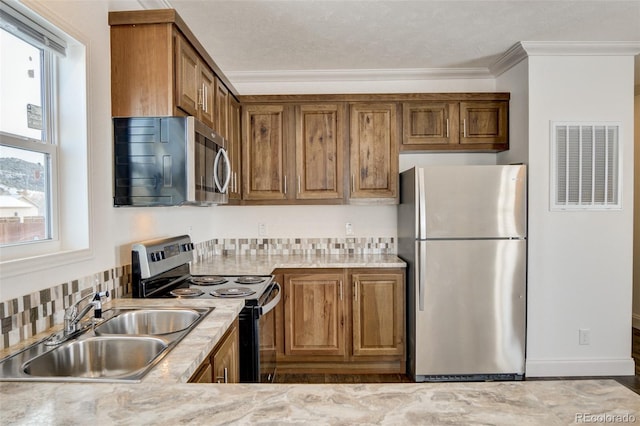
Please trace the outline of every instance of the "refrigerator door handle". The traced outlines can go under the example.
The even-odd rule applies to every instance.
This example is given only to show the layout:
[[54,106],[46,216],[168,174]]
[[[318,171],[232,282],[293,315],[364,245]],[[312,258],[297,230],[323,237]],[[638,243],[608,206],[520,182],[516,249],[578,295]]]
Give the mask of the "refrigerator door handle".
[[425,180],[424,169],[420,168],[417,171],[417,185],[416,202],[418,211],[417,216],[418,223],[417,224],[417,238],[423,240],[427,238],[426,231],[426,205],[425,196],[426,192],[425,187]]
[[418,307],[419,311],[424,311],[425,293],[426,269],[426,245],[424,241],[416,241],[416,245],[417,261],[415,265],[415,276],[416,284],[418,287]]

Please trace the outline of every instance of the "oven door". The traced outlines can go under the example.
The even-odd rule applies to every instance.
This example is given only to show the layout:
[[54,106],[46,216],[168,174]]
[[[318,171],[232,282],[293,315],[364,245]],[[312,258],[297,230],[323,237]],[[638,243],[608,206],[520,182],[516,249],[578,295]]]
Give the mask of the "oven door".
[[275,309],[281,298],[281,289],[279,283],[275,283],[265,304],[261,308],[261,315],[259,321],[259,346],[260,382],[267,383],[271,383],[275,380],[276,368],[276,330]]
[[281,289],[279,284],[274,282],[257,306],[245,306],[240,313],[239,317],[240,345],[240,381],[246,383],[273,382],[276,370],[275,322],[275,309],[281,298]]

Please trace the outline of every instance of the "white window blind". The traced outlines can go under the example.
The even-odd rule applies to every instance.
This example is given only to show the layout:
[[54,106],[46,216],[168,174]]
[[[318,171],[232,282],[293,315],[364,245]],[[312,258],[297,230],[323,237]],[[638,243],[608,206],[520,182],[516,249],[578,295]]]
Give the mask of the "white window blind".
[[577,123],[556,122],[552,124],[552,189],[551,210],[588,210],[617,209],[621,208],[620,197],[619,123]]

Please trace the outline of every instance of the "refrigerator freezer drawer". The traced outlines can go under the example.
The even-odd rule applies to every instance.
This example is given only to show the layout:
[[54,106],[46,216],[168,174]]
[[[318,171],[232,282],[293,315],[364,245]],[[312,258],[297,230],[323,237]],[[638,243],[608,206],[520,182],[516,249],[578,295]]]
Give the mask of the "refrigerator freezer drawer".
[[[422,291],[415,289],[414,311],[415,315],[415,376],[426,375],[476,375],[523,374],[525,353],[525,274],[526,240],[456,240],[452,241],[423,241],[418,243],[419,248],[415,267],[421,270],[424,280]],[[419,306],[423,297],[423,311]],[[421,287],[416,279],[415,286]]]
[[520,238],[526,236],[526,166],[435,166],[418,170],[418,197],[424,197],[417,200],[420,217],[418,227],[418,239],[483,238]]

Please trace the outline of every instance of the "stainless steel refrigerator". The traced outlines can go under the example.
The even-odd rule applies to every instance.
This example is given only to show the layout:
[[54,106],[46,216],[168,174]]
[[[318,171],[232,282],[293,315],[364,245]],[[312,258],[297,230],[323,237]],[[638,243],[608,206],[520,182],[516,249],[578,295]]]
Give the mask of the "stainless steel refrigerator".
[[407,372],[417,381],[496,380],[520,380],[524,375],[526,304],[526,167],[522,165],[509,166],[434,166],[407,170],[400,175],[401,196],[398,211],[398,255],[407,262]]

